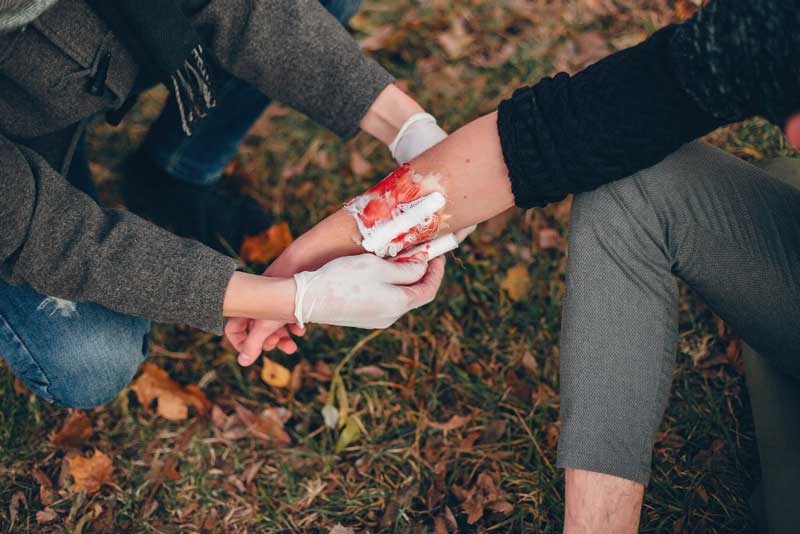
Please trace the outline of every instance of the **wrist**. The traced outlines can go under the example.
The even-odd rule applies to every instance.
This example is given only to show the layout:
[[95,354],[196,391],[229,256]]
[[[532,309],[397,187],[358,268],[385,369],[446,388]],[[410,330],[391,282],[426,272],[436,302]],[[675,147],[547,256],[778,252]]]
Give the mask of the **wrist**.
[[361,128],[388,145],[394,140],[401,128],[410,117],[418,113],[424,112],[423,108],[412,98],[401,90],[396,84],[391,84],[382,91],[360,123]]
[[223,307],[223,316],[228,317],[241,317],[259,320],[265,320],[278,321],[286,323],[294,322],[294,304],[296,288],[294,277],[279,278],[253,275],[236,271],[231,278],[226,289]]

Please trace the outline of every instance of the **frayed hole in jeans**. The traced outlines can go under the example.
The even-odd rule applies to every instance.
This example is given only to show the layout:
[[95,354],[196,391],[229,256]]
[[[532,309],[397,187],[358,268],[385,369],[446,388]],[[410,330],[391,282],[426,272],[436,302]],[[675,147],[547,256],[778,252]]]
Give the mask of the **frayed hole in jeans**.
[[78,317],[77,307],[76,303],[67,300],[54,297],[48,297],[42,301],[37,308],[37,311],[49,311],[50,316],[57,314],[64,318]]

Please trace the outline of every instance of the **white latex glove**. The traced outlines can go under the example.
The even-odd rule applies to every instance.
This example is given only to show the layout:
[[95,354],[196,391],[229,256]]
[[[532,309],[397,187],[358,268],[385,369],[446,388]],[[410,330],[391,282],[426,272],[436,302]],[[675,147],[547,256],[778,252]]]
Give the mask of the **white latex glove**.
[[385,329],[407,312],[430,303],[435,297],[442,280],[444,269],[444,259],[440,258],[428,263],[423,254],[408,261],[400,262],[381,259],[371,253],[335,259],[316,271],[296,273],[295,319],[300,327],[309,322],[367,329]]
[[418,113],[411,116],[403,125],[394,139],[389,145],[389,149],[394,159],[401,165],[405,164],[447,138],[447,133],[437,125],[436,119],[428,113]]

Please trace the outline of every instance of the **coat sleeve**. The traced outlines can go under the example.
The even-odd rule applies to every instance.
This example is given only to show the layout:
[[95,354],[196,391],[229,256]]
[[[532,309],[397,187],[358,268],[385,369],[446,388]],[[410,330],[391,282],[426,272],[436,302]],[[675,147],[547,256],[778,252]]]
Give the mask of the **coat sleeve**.
[[639,45],[611,55],[573,76],[562,73],[516,91],[512,97],[500,105],[498,116],[499,133],[517,204],[522,207],[540,206],[563,198],[568,194],[590,190],[656,164],[679,147],[722,126],[760,114],[779,124],[790,114],[800,110],[800,34],[800,0],[713,0],[688,22],[664,28]]
[[307,115],[340,136],[348,138],[356,134],[361,120],[382,90],[393,81],[393,77],[374,61],[367,57],[340,23],[316,0],[212,0],[194,16],[198,30],[209,39],[213,51],[224,68],[235,76],[252,84],[265,94]]
[[74,188],[37,154],[0,136],[0,263],[0,271],[5,279],[14,284],[26,283],[41,294],[79,302],[86,301],[98,303],[119,312],[162,322],[178,322],[215,332],[222,332],[222,310],[225,288],[236,267],[235,261],[193,241],[180,238],[124,210],[103,209],[88,196]]

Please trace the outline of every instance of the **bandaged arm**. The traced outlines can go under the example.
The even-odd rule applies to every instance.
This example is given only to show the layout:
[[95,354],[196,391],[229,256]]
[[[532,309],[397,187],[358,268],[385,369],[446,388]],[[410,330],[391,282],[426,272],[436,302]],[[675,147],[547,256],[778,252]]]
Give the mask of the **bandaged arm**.
[[[492,113],[474,121],[453,134],[447,139],[408,164],[409,170],[421,178],[419,191],[414,196],[419,199],[438,192],[444,197],[444,206],[436,212],[439,222],[437,230],[430,233],[420,232],[421,241],[409,241],[404,245],[411,246],[447,233],[462,230],[502,212],[515,204],[497,133],[496,114]],[[335,258],[364,252],[364,236],[359,228],[359,223],[352,211],[345,208],[328,217],[298,239],[270,268],[270,274],[284,276],[303,270],[312,270]]]

